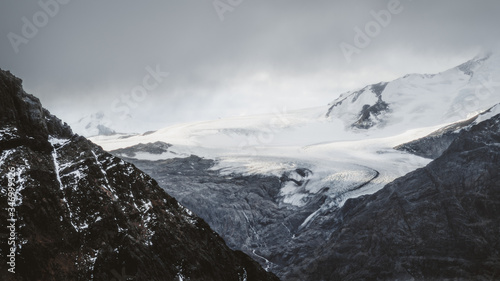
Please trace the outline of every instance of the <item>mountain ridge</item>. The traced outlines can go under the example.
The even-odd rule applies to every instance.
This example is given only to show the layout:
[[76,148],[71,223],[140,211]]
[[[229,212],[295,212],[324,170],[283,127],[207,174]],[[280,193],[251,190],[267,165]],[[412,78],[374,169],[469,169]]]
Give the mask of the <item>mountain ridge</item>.
[[408,152],[420,156],[432,159],[439,157],[451,144],[459,135],[463,130],[470,130],[471,127],[480,123],[490,118],[496,113],[500,112],[500,104],[498,104],[476,115],[471,118],[448,125],[424,137],[396,146],[395,149]]
[[[443,124],[452,121],[458,121],[455,115],[462,114],[463,106],[475,107],[474,110],[484,110],[493,105],[490,103],[492,96],[498,87],[498,76],[500,71],[498,67],[499,55],[493,52],[483,52],[472,59],[455,67],[439,73],[429,75],[415,74],[409,74],[389,82],[382,82],[344,93],[330,104],[325,116],[329,118],[335,117],[344,121],[346,128],[363,129],[369,129],[373,127],[382,128],[389,126],[397,127],[398,123],[402,123],[399,127],[406,125],[410,127],[419,122],[422,126],[437,125],[435,121],[439,121]],[[445,110],[444,114],[439,114],[435,104],[429,102],[432,101],[436,102]],[[473,98],[477,104],[469,104]],[[458,116],[458,119],[463,119],[467,116]],[[408,114],[412,119],[406,121]],[[494,72],[489,70],[495,68]]]

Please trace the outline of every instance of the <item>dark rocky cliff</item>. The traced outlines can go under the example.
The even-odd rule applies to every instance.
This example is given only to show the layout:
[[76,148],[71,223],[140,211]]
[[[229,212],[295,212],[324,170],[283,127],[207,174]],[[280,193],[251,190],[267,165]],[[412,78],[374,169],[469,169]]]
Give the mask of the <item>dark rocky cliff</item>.
[[[10,254],[8,219],[15,218],[15,273],[7,272],[10,267],[4,260],[0,266],[2,280],[257,280],[278,280],[275,276],[262,269],[259,264],[241,252],[230,250],[219,236],[201,219],[197,217],[164,192],[154,180],[130,164],[105,152],[99,147],[79,136],[73,134],[68,126],[41,107],[40,100],[22,91],[21,80],[7,72],[0,70],[0,206],[1,210],[0,251],[3,258]],[[17,195],[14,201],[9,202],[9,183],[13,193]]]

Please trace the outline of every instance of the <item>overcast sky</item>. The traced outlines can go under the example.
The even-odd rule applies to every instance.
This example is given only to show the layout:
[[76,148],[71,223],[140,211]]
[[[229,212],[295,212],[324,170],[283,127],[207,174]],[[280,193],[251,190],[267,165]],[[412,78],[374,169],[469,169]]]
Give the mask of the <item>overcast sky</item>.
[[471,58],[483,48],[496,48],[500,23],[500,1],[372,0],[361,1],[303,0],[118,0],[42,0],[38,1],[1,1],[0,6],[0,68],[9,70],[24,80],[24,89],[40,98],[44,106],[63,119],[70,122],[101,110],[114,121],[120,130],[141,131],[156,129],[175,123],[273,111],[326,105],[343,92],[381,81],[389,81],[409,73],[435,73],[457,65]]

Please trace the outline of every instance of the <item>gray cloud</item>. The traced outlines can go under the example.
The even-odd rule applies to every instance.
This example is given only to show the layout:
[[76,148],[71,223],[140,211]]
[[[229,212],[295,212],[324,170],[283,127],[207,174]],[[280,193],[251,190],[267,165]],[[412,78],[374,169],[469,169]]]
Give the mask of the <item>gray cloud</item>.
[[496,48],[498,41],[496,29],[499,25],[500,2],[492,0],[478,1],[422,1],[400,0],[401,12],[393,15],[390,22],[348,63],[340,47],[343,42],[354,45],[355,27],[363,28],[374,19],[370,11],[386,10],[390,0],[362,1],[244,0],[231,11],[223,14],[224,21],[220,20],[211,0],[186,1],[182,0],[161,1],[73,0],[66,4],[59,4],[59,11],[25,44],[20,44],[17,54],[7,36],[11,32],[22,36],[23,16],[31,21],[36,13],[42,9],[38,2],[16,1],[5,1],[0,4],[0,35],[4,37],[0,44],[0,67],[10,70],[24,79],[27,88],[42,99],[45,106],[63,118],[71,119],[100,110],[109,111],[115,101],[142,84],[148,66],[170,72],[170,76],[149,92],[147,97],[130,110],[136,124],[147,121],[146,125],[135,125],[131,130],[151,129],[158,126],[192,120],[214,118],[236,114],[264,112],[283,105],[293,108],[327,104],[342,91],[368,83],[395,78],[408,72],[430,72],[441,71],[473,56],[481,47]]

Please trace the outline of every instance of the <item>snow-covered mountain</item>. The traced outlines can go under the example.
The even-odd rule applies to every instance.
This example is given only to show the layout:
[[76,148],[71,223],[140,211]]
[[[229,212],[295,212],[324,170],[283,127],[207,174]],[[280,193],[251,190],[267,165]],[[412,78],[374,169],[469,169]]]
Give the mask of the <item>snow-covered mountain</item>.
[[410,74],[390,82],[382,82],[378,84],[368,86],[362,89],[345,93],[331,103],[326,115],[327,117],[341,119],[348,128],[366,129],[374,127],[398,132],[412,128],[433,126],[457,121],[485,110],[490,107],[498,101],[499,78],[500,72],[500,56],[492,53],[484,53],[456,67],[440,73],[431,75]]
[[[312,248],[324,242],[331,233],[332,222],[337,211],[349,199],[376,192],[395,179],[428,164],[432,160],[393,148],[424,137],[442,128],[465,121],[490,109],[500,102],[500,61],[498,53],[484,53],[457,67],[432,75],[411,74],[390,82],[383,82],[343,94],[328,106],[292,111],[279,107],[273,114],[239,117],[171,126],[147,135],[126,137],[120,136],[98,136],[90,139],[109,151],[130,148],[141,151],[128,159],[157,179],[161,186],[202,217],[234,247],[244,251],[281,276],[296,266],[298,255],[305,259]],[[168,143],[168,151],[160,154],[148,152],[147,146],[156,142]],[[479,124],[492,114],[478,118],[473,125]],[[174,187],[182,182],[182,190]]]
[[115,130],[111,128],[113,123],[112,121],[107,118],[104,113],[100,111],[96,113],[85,116],[79,119],[78,121],[70,123],[70,125],[76,133],[86,137],[90,137],[103,135],[105,136],[117,134]]

